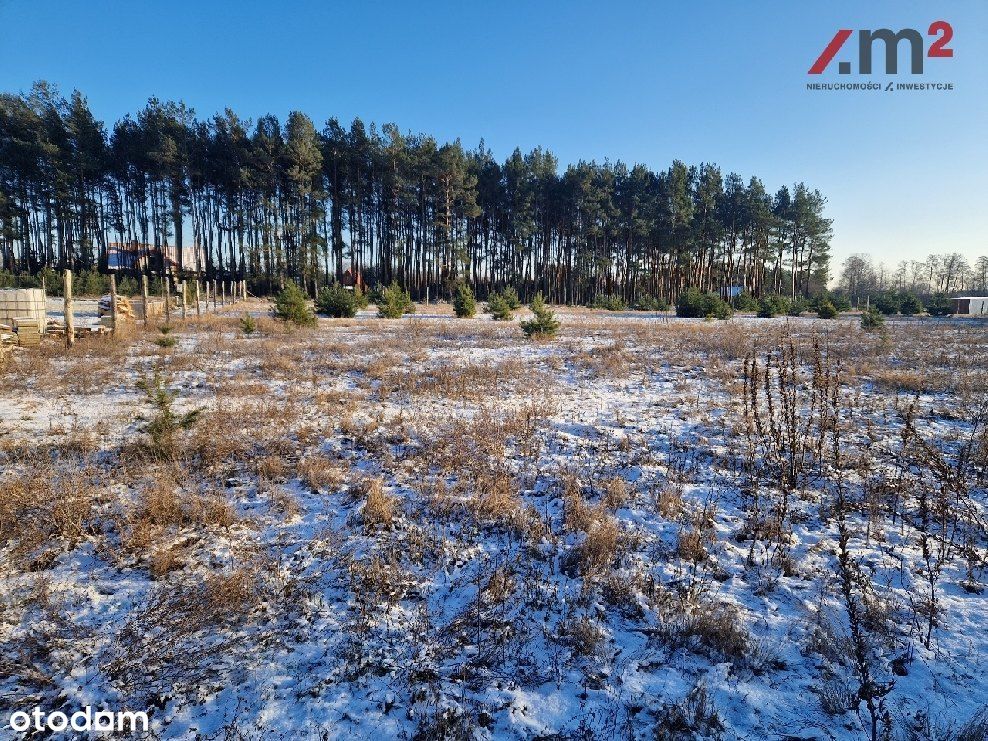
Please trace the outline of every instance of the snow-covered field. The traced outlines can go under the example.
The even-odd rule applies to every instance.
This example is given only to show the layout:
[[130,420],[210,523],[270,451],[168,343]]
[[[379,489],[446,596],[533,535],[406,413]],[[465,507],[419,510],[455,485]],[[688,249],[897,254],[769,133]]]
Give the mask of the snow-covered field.
[[[0,725],[16,710],[148,709],[154,738],[741,738],[745,739],[984,738],[988,684],[982,664],[988,654],[986,326],[971,322],[892,322],[884,332],[864,333],[855,318],[693,321],[659,315],[556,309],[563,328],[554,341],[530,343],[514,323],[456,319],[433,305],[401,320],[322,320],[314,330],[292,330],[264,316],[265,304],[257,302],[175,326],[169,334],[135,328],[125,338],[81,340],[70,354],[53,342],[15,355],[0,376]],[[257,317],[258,332],[246,337],[239,324],[245,308]]]

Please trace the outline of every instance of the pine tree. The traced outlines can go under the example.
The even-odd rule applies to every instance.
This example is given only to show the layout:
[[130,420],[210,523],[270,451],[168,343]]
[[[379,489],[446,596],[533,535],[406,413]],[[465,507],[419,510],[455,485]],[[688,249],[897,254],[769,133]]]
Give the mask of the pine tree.
[[529,306],[534,315],[533,319],[521,322],[521,328],[526,336],[534,339],[551,338],[557,334],[560,324],[544,301],[540,291],[533,299]]
[[290,282],[277,296],[274,309],[274,317],[299,326],[314,326],[317,321],[304,293],[295,283]]
[[476,312],[476,301],[472,290],[465,282],[459,281],[454,288],[453,305],[456,316],[460,318],[470,318],[474,316]]

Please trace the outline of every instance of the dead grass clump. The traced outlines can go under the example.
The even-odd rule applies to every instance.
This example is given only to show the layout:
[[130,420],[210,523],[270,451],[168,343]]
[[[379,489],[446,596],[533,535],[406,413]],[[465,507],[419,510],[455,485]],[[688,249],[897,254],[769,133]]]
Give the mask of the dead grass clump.
[[676,520],[684,510],[684,498],[683,500],[684,489],[682,483],[672,483],[670,482],[658,489],[653,496],[654,505],[657,512],[664,518],[668,520]]
[[622,477],[612,477],[604,483],[603,501],[604,505],[611,510],[615,510],[619,509],[627,504],[631,498],[628,484]]
[[12,552],[17,557],[25,558],[32,554],[41,558],[37,551],[44,546],[55,547],[41,560],[46,562],[54,557],[62,547],[71,549],[87,530],[97,502],[97,492],[101,483],[98,473],[92,469],[70,470],[49,466],[7,480],[0,485],[0,542],[13,544]]
[[699,605],[684,618],[678,630],[680,639],[686,645],[698,646],[711,651],[727,659],[740,660],[746,658],[751,642],[750,636],[743,624],[738,609],[732,605],[722,603]]
[[125,698],[132,702],[145,706],[163,697],[195,693],[210,683],[223,684],[236,668],[234,657],[237,651],[250,651],[243,634],[237,628],[249,622],[253,611],[266,592],[256,572],[247,566],[227,573],[213,575],[197,581],[162,585],[151,593],[146,602],[134,610],[114,639],[105,656],[104,671]]
[[560,623],[559,632],[560,641],[571,649],[577,656],[588,657],[596,655],[605,639],[605,632],[586,616],[582,617],[565,620]]
[[314,492],[322,490],[333,490],[342,485],[347,480],[347,469],[340,463],[318,454],[305,457],[298,465],[298,475],[306,486]]
[[397,604],[405,595],[413,582],[409,573],[391,556],[384,558],[375,555],[368,561],[353,561],[349,567],[350,586],[362,614],[367,615],[373,612],[378,605],[383,604],[390,606]]
[[199,491],[182,487],[174,473],[168,473],[148,482],[138,491],[136,503],[131,513],[123,519],[121,542],[127,552],[138,554],[151,554],[150,566],[153,572],[165,573],[172,568],[177,558],[176,554],[167,554],[163,549],[168,547],[162,544],[166,538],[185,528],[206,527],[230,528],[237,520],[236,509],[222,494],[214,490]]
[[604,515],[587,530],[584,538],[572,551],[570,565],[579,575],[588,576],[598,574],[610,568],[618,557],[621,541],[621,533],[617,520],[608,515]]
[[396,516],[397,505],[395,498],[384,491],[383,485],[380,479],[371,479],[363,485],[365,502],[360,514],[365,528],[370,529],[377,527],[390,528]]
[[718,738],[726,727],[704,685],[698,683],[683,700],[677,703],[665,703],[657,714],[653,737],[659,741],[672,741],[687,738]]

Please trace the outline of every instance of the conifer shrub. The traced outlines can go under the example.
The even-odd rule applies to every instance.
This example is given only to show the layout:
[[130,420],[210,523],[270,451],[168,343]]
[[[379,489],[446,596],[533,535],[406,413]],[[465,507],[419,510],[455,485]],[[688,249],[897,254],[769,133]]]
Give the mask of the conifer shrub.
[[512,311],[522,308],[522,303],[515,288],[511,286],[508,286],[500,293],[505,302]]
[[817,311],[818,317],[822,319],[835,319],[840,313],[833,303],[828,299],[822,299],[818,304]]
[[733,303],[735,308],[740,311],[759,311],[763,308],[764,298],[761,303],[754,295],[747,291],[743,291],[734,298]]
[[599,294],[593,299],[592,308],[610,311],[622,311],[627,308],[623,298],[616,294]]
[[353,288],[352,294],[356,305],[358,309],[366,309],[368,306],[370,301],[369,292],[365,290],[358,285]]
[[927,303],[926,310],[929,315],[937,317],[944,316],[950,316],[953,312],[953,308],[951,300],[943,293],[935,293]]
[[727,319],[734,313],[731,305],[722,299],[718,294],[711,292],[704,293],[695,288],[690,288],[680,295],[676,308],[676,316],[687,318],[708,318]]
[[318,312],[335,318],[350,318],[356,315],[358,308],[358,300],[354,293],[338,283],[334,282],[333,284],[320,290],[316,302]]
[[502,294],[494,293],[489,296],[486,311],[491,315],[493,320],[498,321],[508,321],[512,319],[512,310]]
[[460,318],[472,318],[476,313],[476,300],[473,292],[469,285],[462,281],[458,281],[454,288],[453,297],[453,305],[456,316]]
[[390,286],[381,289],[377,300],[378,316],[382,318],[396,319],[407,313],[414,313],[415,309],[408,292],[401,288],[395,280]]
[[299,326],[313,326],[317,323],[315,316],[306,296],[300,287],[290,282],[276,297],[273,313],[276,318]]
[[884,326],[885,322],[885,314],[873,306],[872,308],[862,314],[861,319],[861,327],[866,330],[871,330],[878,329]]
[[555,337],[561,324],[545,304],[541,292],[538,292],[529,306],[534,315],[533,319],[520,322],[522,330],[527,337],[537,339]]
[[786,297],[776,294],[772,294],[764,297],[759,304],[757,316],[763,318],[769,318],[788,313],[790,306],[790,302]]
[[143,420],[144,424],[140,428],[141,432],[147,434],[149,439],[149,451],[158,458],[174,458],[176,447],[176,437],[180,431],[190,429],[199,419],[203,411],[200,407],[184,413],[176,413],[173,407],[177,392],[169,390],[165,385],[160,374],[156,371],[154,376],[138,381],[138,388],[145,393],[147,402],[154,410],[153,417]]
[[872,302],[874,309],[884,315],[893,315],[899,312],[901,304],[901,298],[897,293],[890,291],[883,291],[874,298]]
[[257,330],[255,319],[249,314],[245,313],[240,321],[240,325],[242,332],[246,335],[251,335]]
[[902,294],[900,305],[900,312],[905,316],[912,316],[920,314],[924,311],[924,307],[918,296],[910,292]]
[[635,309],[641,311],[667,311],[670,307],[668,301],[661,297],[657,297],[647,294],[639,299],[635,305]]
[[808,300],[801,296],[797,296],[791,301],[787,312],[789,316],[799,316],[809,310],[810,304]]

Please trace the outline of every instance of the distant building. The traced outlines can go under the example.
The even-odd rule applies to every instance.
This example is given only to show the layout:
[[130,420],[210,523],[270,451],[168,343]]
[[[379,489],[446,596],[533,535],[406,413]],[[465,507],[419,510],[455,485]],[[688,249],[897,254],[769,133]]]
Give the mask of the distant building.
[[178,262],[178,250],[176,246],[168,245],[161,246],[133,241],[121,243],[113,242],[108,245],[108,268],[112,270],[161,272],[164,267],[168,272],[175,273],[184,270],[197,272],[202,264],[201,248],[197,245],[183,246],[183,258],[181,267]]
[[352,271],[348,269],[343,274],[341,283],[343,287],[351,289],[359,288],[362,291],[367,289],[363,279],[362,274],[358,271]]
[[988,297],[959,297],[953,299],[953,313],[959,315],[988,316]]

